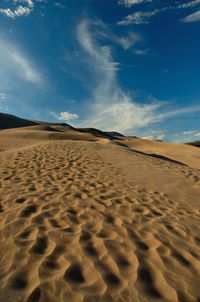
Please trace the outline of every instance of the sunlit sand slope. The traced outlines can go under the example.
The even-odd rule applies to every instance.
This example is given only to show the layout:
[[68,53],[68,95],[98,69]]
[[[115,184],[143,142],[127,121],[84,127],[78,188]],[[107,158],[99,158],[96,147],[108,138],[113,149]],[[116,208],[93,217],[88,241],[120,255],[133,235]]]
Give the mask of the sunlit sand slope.
[[200,151],[197,147],[191,146],[185,144],[171,143],[161,142],[144,139],[134,138],[124,138],[120,141],[129,147],[135,150],[137,150],[148,154],[159,155],[167,157],[172,160],[184,163],[184,164],[200,170]]
[[82,135],[78,140],[51,139],[50,132],[44,140],[44,128],[34,139],[24,134],[19,134],[13,129],[11,140],[1,131],[0,180],[0,301],[15,302],[141,302],[161,301],[172,302],[200,302],[200,198],[200,172],[181,164],[140,154],[104,139],[99,139],[95,142]]

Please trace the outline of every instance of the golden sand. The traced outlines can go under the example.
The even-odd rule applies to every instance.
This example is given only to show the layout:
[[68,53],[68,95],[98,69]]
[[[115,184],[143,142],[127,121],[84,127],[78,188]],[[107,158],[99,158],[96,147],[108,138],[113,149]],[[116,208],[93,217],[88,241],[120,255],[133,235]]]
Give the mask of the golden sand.
[[149,302],[153,301],[174,302],[200,302],[200,173],[199,169],[200,150],[189,146],[152,142],[136,139],[110,140],[106,138],[97,137],[90,133],[83,133],[60,126],[46,127],[45,125],[3,130],[0,133],[0,302],[13,302]]

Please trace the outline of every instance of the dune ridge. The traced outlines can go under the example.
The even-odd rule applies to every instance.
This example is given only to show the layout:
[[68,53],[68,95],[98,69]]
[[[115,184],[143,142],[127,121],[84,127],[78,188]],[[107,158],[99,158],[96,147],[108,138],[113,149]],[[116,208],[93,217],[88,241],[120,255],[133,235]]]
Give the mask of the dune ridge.
[[200,188],[200,171],[194,168],[194,158],[192,158],[192,166],[151,156],[144,152],[135,152],[130,140],[118,141],[71,129],[61,125],[38,125],[29,127],[4,130],[0,131],[0,252],[0,301],[13,302],[111,302],[144,302],[151,301],[178,302],[200,302],[199,280],[200,276],[200,222],[199,198]]

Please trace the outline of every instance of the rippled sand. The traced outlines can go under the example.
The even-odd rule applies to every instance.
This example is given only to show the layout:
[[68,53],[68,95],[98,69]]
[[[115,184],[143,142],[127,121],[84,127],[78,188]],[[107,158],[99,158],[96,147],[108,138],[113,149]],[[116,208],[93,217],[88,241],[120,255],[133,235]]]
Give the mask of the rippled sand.
[[71,130],[64,134],[46,129],[30,127],[22,129],[4,130],[0,132],[0,280],[0,302],[108,302],[112,301],[121,302],[163,301],[174,302],[200,302],[200,171],[194,168],[194,156],[191,167],[178,160],[178,150],[173,162],[167,158],[160,158],[136,152],[117,141],[112,142],[86,133],[75,133]]

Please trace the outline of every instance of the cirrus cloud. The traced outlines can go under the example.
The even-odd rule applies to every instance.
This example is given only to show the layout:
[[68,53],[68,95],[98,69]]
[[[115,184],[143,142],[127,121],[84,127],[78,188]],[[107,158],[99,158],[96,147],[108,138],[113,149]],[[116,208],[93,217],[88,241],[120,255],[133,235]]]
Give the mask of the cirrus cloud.
[[198,11],[194,13],[189,15],[182,19],[182,22],[187,23],[195,22],[200,21],[200,11]]
[[[180,3],[173,5],[168,6],[164,6],[160,8],[156,8],[152,10],[142,11],[137,11],[132,14],[127,15],[125,18],[117,22],[118,25],[140,24],[145,24],[149,23],[149,19],[159,13],[171,10],[175,10],[191,8],[200,5],[200,0],[194,0],[186,3]],[[199,21],[199,11],[195,13],[190,15],[184,18],[182,21],[186,23],[186,22],[190,22]]]
[[86,127],[90,126],[104,130],[113,130],[129,134],[137,132],[141,129],[153,124],[159,123],[168,119],[187,114],[192,113],[200,112],[200,106],[193,106],[184,108],[170,109],[167,107],[168,103],[159,101],[153,98],[149,98],[148,102],[142,104],[133,99],[132,94],[123,90],[119,84],[117,77],[118,69],[115,68],[116,64],[120,64],[113,59],[113,55],[112,48],[106,44],[102,45],[92,30],[94,29],[92,21],[86,18],[79,22],[77,29],[77,39],[81,48],[80,57],[85,60],[87,71],[84,72],[91,78],[87,80],[91,83],[90,89],[90,98],[87,102],[87,106],[88,110],[86,118],[78,123],[77,126]]
[[119,0],[119,4],[121,4],[127,7],[131,7],[131,6],[144,3],[151,2],[154,0]]
[[14,43],[6,41],[0,38],[0,64],[1,68],[0,73],[0,79],[1,85],[5,90],[6,88],[11,85],[9,83],[14,80],[18,82],[21,80],[29,82],[33,84],[42,84],[43,82],[41,74],[28,57],[24,54],[22,50],[17,47]]

